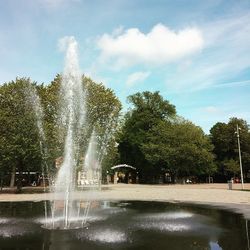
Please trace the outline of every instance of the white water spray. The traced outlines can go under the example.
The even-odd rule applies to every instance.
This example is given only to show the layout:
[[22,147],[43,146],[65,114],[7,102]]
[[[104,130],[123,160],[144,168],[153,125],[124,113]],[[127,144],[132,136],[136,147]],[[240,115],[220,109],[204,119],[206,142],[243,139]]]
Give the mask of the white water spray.
[[79,139],[84,122],[85,114],[84,93],[82,87],[82,82],[81,75],[78,63],[77,48],[77,43],[73,37],[69,37],[67,40],[67,45],[65,65],[64,71],[62,76],[61,95],[61,103],[60,120],[66,128],[66,136],[64,150],[63,162],[58,172],[55,184],[55,200],[59,200],[62,199],[64,203],[64,209],[63,213],[64,219],[64,228],[69,228],[69,215],[74,212],[70,210],[72,207],[72,192],[74,191],[75,187],[76,166],[79,161]]
[[[59,99],[59,105],[60,109],[57,118],[57,125],[60,130],[58,140],[64,143],[62,162],[59,167],[54,184],[50,183],[51,191],[53,191],[53,196],[50,202],[51,206],[51,220],[48,220],[47,204],[45,201],[45,227],[51,229],[59,228],[60,229],[65,229],[83,227],[86,225],[89,212],[91,208],[91,200],[87,201],[81,195],[79,200],[74,200],[74,195],[76,191],[76,185],[80,189],[84,189],[93,190],[97,188],[100,189],[101,183],[101,163],[105,150],[104,150],[109,133],[105,132],[104,140],[101,140],[93,130],[85,153],[82,142],[86,140],[86,131],[90,129],[85,122],[85,94],[82,84],[82,78],[78,63],[77,48],[77,43],[73,37],[69,37],[63,41],[66,49],[65,65],[62,77]],[[41,152],[47,154],[45,133],[43,129],[43,112],[38,95],[34,91],[30,96],[31,102],[35,111],[41,144]],[[46,170],[43,170],[43,175],[48,172],[46,161],[45,160]],[[78,170],[78,182],[76,180]],[[73,218],[78,218],[77,222]]]
[[[40,99],[34,86],[29,86],[26,90],[26,99],[28,103],[33,109],[36,119],[36,124],[38,131],[40,143],[40,148],[42,159],[42,173],[43,187],[45,194],[46,192],[46,175],[48,180],[50,180],[50,179],[47,161],[48,152],[45,133],[43,124],[44,114]],[[48,213],[47,198],[44,203],[45,219],[45,225],[47,226],[48,217]],[[49,187],[51,188],[51,183],[49,183]]]

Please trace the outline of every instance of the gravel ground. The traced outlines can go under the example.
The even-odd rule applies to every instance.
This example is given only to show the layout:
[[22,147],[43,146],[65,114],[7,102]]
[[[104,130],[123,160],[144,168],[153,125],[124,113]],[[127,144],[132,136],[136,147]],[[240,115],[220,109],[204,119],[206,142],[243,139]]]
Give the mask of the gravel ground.
[[[128,184],[111,184],[102,186],[102,191],[94,191],[86,190],[82,192],[77,192],[73,195],[78,199],[87,200],[87,199],[100,200],[144,200],[176,202],[194,203],[214,206],[233,210],[244,214],[246,218],[250,218],[250,191],[241,191],[241,184],[233,184],[233,190],[228,190],[228,184],[198,184],[176,185],[150,185]],[[2,193],[0,196],[0,202],[9,201],[37,201],[50,199],[54,195],[47,193],[15,194]],[[245,184],[245,189],[250,190],[250,184]]]

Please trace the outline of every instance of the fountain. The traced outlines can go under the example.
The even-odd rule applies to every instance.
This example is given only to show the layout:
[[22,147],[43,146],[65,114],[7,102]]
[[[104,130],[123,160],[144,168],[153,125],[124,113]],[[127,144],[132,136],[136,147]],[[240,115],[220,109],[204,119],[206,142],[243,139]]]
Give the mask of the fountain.
[[[52,220],[53,224],[52,227],[54,227],[54,218],[56,211],[58,216],[63,218],[63,228],[66,229],[70,227],[70,217],[74,215],[73,197],[73,193],[75,189],[76,177],[76,169],[77,163],[80,160],[79,145],[82,127],[84,126],[85,115],[84,92],[82,88],[82,82],[81,75],[78,63],[77,50],[77,43],[73,37],[68,37],[67,44],[65,66],[62,76],[61,93],[61,100],[59,120],[66,129],[66,136],[65,140],[63,161],[58,172],[55,182],[53,203],[52,208]],[[57,204],[63,203],[63,209],[58,213]]]
[[[91,202],[85,199],[85,203],[81,200],[75,200],[74,195],[77,183],[79,187],[87,186],[92,189],[96,188],[100,189],[101,177],[100,159],[101,155],[98,149],[96,132],[93,130],[87,149],[86,156],[81,148],[81,140],[84,135],[83,131],[86,126],[85,121],[85,92],[82,86],[82,78],[78,63],[77,48],[77,43],[73,36],[66,39],[66,54],[64,70],[62,76],[62,80],[60,92],[60,107],[57,124],[63,131],[60,133],[62,137],[60,141],[64,141],[64,151],[61,164],[60,165],[54,183],[49,183],[51,193],[53,193],[52,198],[47,204],[46,200],[44,205],[45,211],[45,222],[44,227],[51,229],[69,229],[83,227],[86,225]],[[37,127],[39,132],[41,151],[44,159],[43,174],[44,192],[45,190],[45,175],[51,180],[46,162],[47,149],[46,144],[46,139],[42,124],[43,118],[43,110],[38,96],[34,88],[30,87],[29,94],[27,98],[33,107],[37,122]],[[77,167],[84,160],[83,168],[78,174],[78,181],[76,180],[77,176]],[[84,181],[79,174],[85,175]]]

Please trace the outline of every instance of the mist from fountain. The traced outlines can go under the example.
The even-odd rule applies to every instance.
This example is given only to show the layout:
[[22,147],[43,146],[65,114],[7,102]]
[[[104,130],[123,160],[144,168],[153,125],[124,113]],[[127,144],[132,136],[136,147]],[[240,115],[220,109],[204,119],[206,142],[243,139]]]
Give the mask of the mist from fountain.
[[[66,131],[66,135],[64,149],[63,161],[58,172],[55,182],[54,195],[53,214],[59,216],[63,216],[64,228],[70,228],[70,217],[75,214],[73,202],[73,192],[75,191],[76,175],[76,169],[81,157],[79,150],[79,146],[82,128],[84,127],[85,115],[85,94],[82,87],[82,79],[78,61],[77,48],[77,43],[74,37],[68,37],[65,42],[67,46],[64,71],[62,75],[62,81],[60,93],[60,105],[61,109],[59,113],[59,121]],[[58,211],[57,206],[58,203],[63,203],[63,209]]]
[[[49,203],[45,202],[45,227],[49,229],[67,229],[83,227],[87,222],[89,211],[91,207],[91,201],[82,201],[87,199],[74,200],[74,194],[77,190],[77,185],[81,187],[81,183],[77,182],[77,172],[83,168],[81,172],[85,174],[85,181],[84,185],[91,189],[96,188],[100,188],[101,168],[98,157],[101,155],[98,149],[97,134],[93,131],[85,151],[81,143],[86,140],[86,131],[88,127],[85,121],[86,114],[85,103],[85,92],[82,85],[82,77],[78,62],[77,43],[74,37],[67,37],[64,41],[65,49],[66,53],[64,70],[62,76],[59,100],[59,109],[57,117],[57,125],[60,130],[59,135],[59,141],[64,141],[63,160],[58,170],[55,180],[49,182],[50,190],[53,194]],[[44,158],[42,172],[44,187],[44,191],[46,191],[45,180],[46,175],[51,180],[46,160],[48,152],[46,145],[46,138],[43,126],[43,111],[39,97],[35,89],[31,85],[27,99],[32,106],[35,114],[37,126],[39,132],[41,153]],[[82,162],[84,166],[79,166]],[[50,213],[51,218],[48,218]]]
[[100,173],[101,169],[100,168],[100,164],[98,158],[98,148],[96,135],[95,131],[93,131],[91,136],[89,144],[84,161],[84,169],[83,169],[86,173],[86,179],[91,182],[89,182],[89,185],[93,185],[97,186],[101,183],[99,183],[100,179]]
[[[82,83],[82,76],[78,62],[77,43],[74,37],[67,37],[64,41],[64,45],[66,54],[65,59],[65,66],[62,75],[59,97],[59,107],[56,124],[59,129],[58,134],[58,141],[63,142],[62,146],[63,153],[62,160],[54,180],[50,174],[47,162],[48,156],[48,152],[46,134],[44,128],[44,114],[40,99],[36,89],[33,85],[28,86],[26,90],[27,104],[32,107],[35,115],[37,128],[40,142],[40,147],[42,159],[42,177],[44,192],[47,192],[47,182],[49,185],[49,190],[52,194],[49,200],[44,201],[45,221],[44,227],[50,229],[69,229],[87,226],[88,216],[91,208],[95,190],[101,188],[101,163],[107,152],[108,142],[112,133],[108,125],[105,129],[102,137],[93,130],[90,137],[90,129],[95,124],[86,124],[86,104],[85,106],[86,95]],[[74,194],[80,190],[88,190],[88,198],[83,196],[84,192],[81,192],[76,195]],[[115,121],[111,115],[109,124]]]
[[[38,130],[40,151],[42,158],[42,177],[44,193],[46,193],[46,179],[51,180],[51,179],[49,175],[49,171],[47,161],[48,153],[47,142],[43,124],[44,114],[40,98],[34,86],[30,85],[32,86],[27,86],[26,90],[25,88],[25,93],[26,99],[28,106],[32,107],[36,120],[36,125]],[[47,198],[44,203],[45,221],[45,225],[47,225],[48,217],[48,209]],[[49,184],[50,192],[52,186],[50,182]]]
[[[91,191],[96,188],[100,189],[101,183],[101,167],[98,158],[99,153],[98,149],[98,145],[97,138],[95,131],[93,131],[91,135],[87,150],[85,155],[83,167],[81,171],[79,173],[80,175],[78,179],[79,180],[78,185],[81,188],[86,187]],[[85,204],[83,214],[82,219],[81,217],[82,225],[82,226],[86,224],[89,212],[91,205],[91,201],[89,200],[85,202]],[[78,217],[79,217],[81,210],[81,202],[79,202],[79,208]]]

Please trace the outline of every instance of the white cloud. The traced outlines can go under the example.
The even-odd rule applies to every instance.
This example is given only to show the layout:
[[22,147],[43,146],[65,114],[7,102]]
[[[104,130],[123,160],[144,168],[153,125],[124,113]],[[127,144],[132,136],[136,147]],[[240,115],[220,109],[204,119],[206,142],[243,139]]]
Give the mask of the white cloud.
[[150,75],[150,72],[136,72],[134,73],[129,75],[127,79],[126,84],[128,86],[132,86],[137,83],[142,82]]
[[175,70],[169,73],[166,80],[166,84],[169,90],[176,92],[193,91],[214,87],[216,88],[225,87],[242,86],[248,84],[248,81],[230,82],[230,79],[235,79],[243,71],[250,67],[250,46],[249,48],[250,40],[250,26],[248,25],[250,21],[250,13],[247,13],[223,19],[203,25],[202,28],[204,36],[204,48],[202,54],[198,55],[190,64],[186,65],[188,67],[179,67],[179,72]]
[[135,27],[127,30],[123,30],[119,29],[119,33],[115,32],[112,34],[105,34],[99,38],[97,43],[99,48],[101,51],[101,60],[105,62],[110,60],[119,67],[130,66],[137,64],[160,65],[172,62],[198,52],[203,48],[204,41],[201,31],[197,28],[187,28],[177,31],[171,30],[162,24],[156,24],[149,33],[145,34]]

